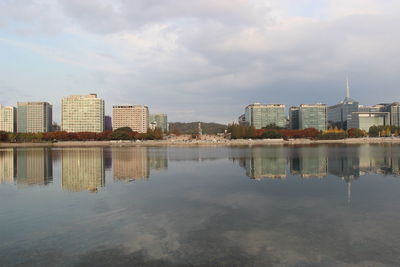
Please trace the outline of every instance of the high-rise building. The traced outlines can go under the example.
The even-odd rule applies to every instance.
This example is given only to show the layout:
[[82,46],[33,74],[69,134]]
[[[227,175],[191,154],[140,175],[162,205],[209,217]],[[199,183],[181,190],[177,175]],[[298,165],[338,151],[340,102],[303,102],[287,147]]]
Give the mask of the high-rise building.
[[105,123],[104,130],[107,131],[112,131],[112,120],[111,116],[105,116]]
[[327,126],[327,109],[325,104],[302,104],[299,108],[299,128],[301,129],[312,128],[323,131],[326,130]]
[[358,102],[350,98],[350,90],[349,85],[347,80],[346,92],[346,96],[344,100],[333,106],[328,107],[328,122],[331,126],[336,127],[342,129],[348,129],[348,122],[351,118],[353,112],[359,112],[358,108],[359,104]]
[[52,131],[52,105],[46,102],[17,102],[17,132],[23,133],[27,133],[46,132]]
[[90,94],[88,95],[72,95],[68,97],[63,98],[61,102],[61,127],[63,131],[72,132],[100,132],[104,131],[104,111],[105,107],[104,100],[97,97],[97,94]]
[[15,132],[16,130],[16,109],[15,107],[7,106],[0,105],[0,131],[11,132]]
[[274,124],[280,127],[285,127],[286,125],[285,109],[285,105],[281,104],[267,104],[253,103],[255,104],[248,105],[245,109],[245,119],[248,125],[257,128],[255,129],[260,129],[268,125]]
[[383,111],[389,112],[390,114],[390,125],[393,126],[400,127],[400,102],[393,102],[395,103],[387,104]]
[[299,107],[291,107],[289,110],[289,128],[295,130],[299,129]]
[[88,191],[95,192],[100,188],[105,186],[104,156],[103,152],[103,148],[87,148],[83,149],[75,148],[70,148],[61,150],[62,164],[62,189],[68,191],[77,192],[86,190]]
[[149,125],[153,127],[154,128],[160,128],[163,132],[167,132],[168,130],[168,122],[167,115],[165,114],[151,114],[149,117]]
[[140,133],[146,133],[149,126],[149,110],[147,106],[131,105],[121,105],[117,106],[113,106],[112,124],[114,130],[119,128],[126,127],[130,127],[134,131]]

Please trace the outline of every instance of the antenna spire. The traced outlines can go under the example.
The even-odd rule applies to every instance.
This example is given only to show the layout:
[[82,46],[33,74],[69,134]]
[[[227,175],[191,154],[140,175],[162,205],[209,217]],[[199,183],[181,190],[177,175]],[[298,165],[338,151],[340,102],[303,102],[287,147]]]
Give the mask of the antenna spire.
[[346,97],[349,98],[350,98],[350,94],[349,81],[347,76],[346,81]]

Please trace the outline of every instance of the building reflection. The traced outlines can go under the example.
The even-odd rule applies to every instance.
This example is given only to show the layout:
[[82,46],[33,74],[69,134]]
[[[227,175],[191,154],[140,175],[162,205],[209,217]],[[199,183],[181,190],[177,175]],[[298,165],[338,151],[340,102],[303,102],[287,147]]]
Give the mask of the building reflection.
[[105,186],[105,178],[104,161],[103,148],[68,148],[61,151],[62,165],[62,189],[73,192],[77,192],[87,190],[92,192],[96,192],[100,188]]
[[149,150],[149,161],[150,169],[153,170],[164,170],[168,169],[168,152],[167,148],[165,148],[163,149]]
[[278,148],[272,151],[266,150],[261,147],[256,147],[251,150],[251,156],[245,160],[246,175],[253,179],[259,180],[264,178],[281,179],[286,178],[286,157],[284,154],[285,150]]
[[[14,180],[16,184],[21,185],[46,185],[52,181],[53,173],[52,163],[51,150],[47,148],[26,148],[22,149],[18,149],[14,150],[16,159],[16,161],[14,160],[16,163]],[[11,157],[12,152],[10,151],[8,155],[9,158],[8,161],[11,165]]]
[[136,148],[112,148],[112,162],[113,176],[114,180],[127,180],[148,179],[150,174],[150,170],[148,154],[148,147],[138,147]]
[[301,147],[294,149],[289,161],[290,165],[290,171],[292,175],[299,175],[303,178],[319,178],[327,176],[328,166],[328,161],[326,156],[327,152],[327,148],[323,146],[316,146],[314,147]]
[[6,148],[8,149],[4,149],[0,150],[0,183],[13,183],[14,179],[16,163],[16,159],[15,155],[14,150],[13,148]]

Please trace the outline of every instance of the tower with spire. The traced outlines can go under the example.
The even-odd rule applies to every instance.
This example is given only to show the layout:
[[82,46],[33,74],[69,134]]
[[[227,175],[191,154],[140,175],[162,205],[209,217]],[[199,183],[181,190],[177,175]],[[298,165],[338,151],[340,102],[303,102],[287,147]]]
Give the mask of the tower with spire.
[[344,100],[340,101],[338,104],[331,106],[328,107],[328,123],[329,123],[331,127],[336,127],[340,129],[344,129],[344,130],[348,129],[347,125],[348,125],[349,120],[351,120],[352,114],[354,112],[358,112],[358,110],[359,102],[351,98],[350,97],[350,91],[349,80],[347,76],[346,79],[346,94]]

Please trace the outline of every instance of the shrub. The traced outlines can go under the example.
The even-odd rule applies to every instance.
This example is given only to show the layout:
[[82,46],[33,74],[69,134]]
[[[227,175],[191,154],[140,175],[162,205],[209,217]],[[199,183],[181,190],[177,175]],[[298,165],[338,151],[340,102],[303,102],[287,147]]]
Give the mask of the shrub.
[[352,128],[347,131],[348,137],[355,138],[360,138],[368,136],[366,135],[368,134],[364,131],[360,129],[356,128]]
[[281,133],[275,130],[266,130],[268,131],[264,131],[262,135],[262,138],[269,139],[278,139],[283,137]]
[[342,131],[344,132],[326,132],[322,133],[317,136],[316,135],[316,139],[321,140],[336,140],[345,139],[347,136],[346,132]]

